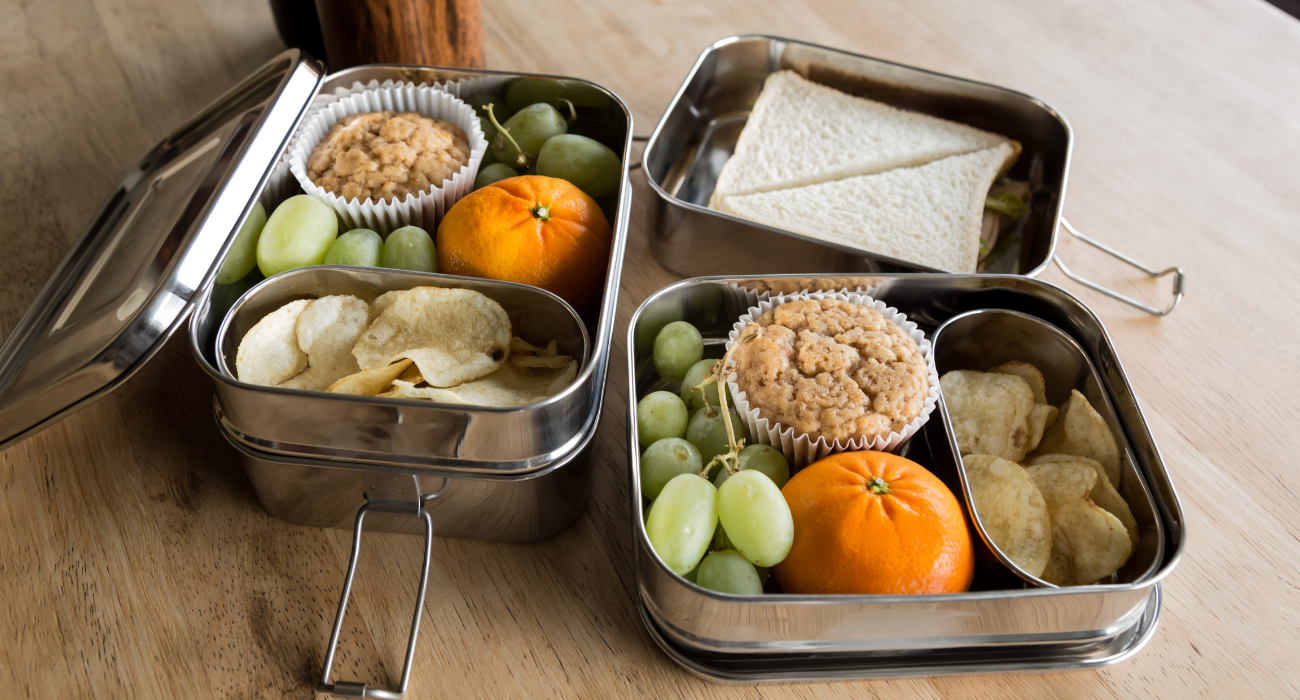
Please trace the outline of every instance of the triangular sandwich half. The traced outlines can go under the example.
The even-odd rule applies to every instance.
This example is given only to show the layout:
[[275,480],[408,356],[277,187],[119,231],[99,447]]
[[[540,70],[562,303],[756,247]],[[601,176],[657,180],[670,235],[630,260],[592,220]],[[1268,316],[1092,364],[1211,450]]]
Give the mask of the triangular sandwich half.
[[1018,155],[1020,145],[1001,136],[961,124],[888,106],[865,98],[854,97],[807,80],[790,70],[770,74],[738,141],[735,152],[722,169],[709,205],[719,210],[725,197],[791,188],[918,165],[954,155],[969,153],[1008,143]]
[[904,168],[801,187],[724,198],[720,211],[768,225],[951,272],[975,273],[985,199],[994,180],[1013,163],[1017,153],[1009,144],[1004,143],[977,152],[944,158],[916,167]]

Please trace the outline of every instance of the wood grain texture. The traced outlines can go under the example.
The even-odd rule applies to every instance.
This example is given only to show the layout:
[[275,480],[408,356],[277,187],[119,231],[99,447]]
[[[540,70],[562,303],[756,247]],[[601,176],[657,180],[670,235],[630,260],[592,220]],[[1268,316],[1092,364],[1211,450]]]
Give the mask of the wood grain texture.
[[481,16],[480,0],[317,0],[316,4],[329,64],[332,70],[373,63],[390,63],[484,68],[484,35]]
[[[1295,369],[1300,363],[1300,279],[1288,269],[1300,259],[1300,24],[1260,0],[1042,2],[930,0],[695,1],[492,0],[483,10],[488,67],[579,76],[607,86],[629,102],[640,133],[648,133],[702,47],[721,37],[746,31],[782,34],[1011,87],[1041,97],[1067,115],[1077,134],[1066,213],[1080,229],[1154,264],[1181,264],[1189,273],[1188,296],[1176,314],[1159,321],[1070,284],[1053,268],[1044,277],[1078,293],[1106,322],[1187,510],[1190,547],[1166,584],[1161,629],[1148,647],[1124,665],[1070,674],[757,688],[709,686],[678,669],[649,640],[635,611],[628,521],[623,341],[631,311],[650,293],[675,279],[648,256],[645,228],[651,192],[638,174],[606,409],[596,447],[592,504],[573,527],[533,546],[437,540],[410,697],[691,697],[712,698],[1297,697],[1300,688],[1300,481]],[[211,389],[179,337],[120,390],[0,456],[0,687],[16,697],[310,698],[341,584],[351,534],[291,526],[267,516],[211,417]],[[115,182],[153,143],[280,48],[265,0],[0,0],[0,333],[7,334]],[[418,537],[368,534],[335,676],[389,684],[397,682],[420,556]],[[1076,271],[1140,297],[1158,301],[1167,292],[1083,245],[1064,239],[1059,252]]]

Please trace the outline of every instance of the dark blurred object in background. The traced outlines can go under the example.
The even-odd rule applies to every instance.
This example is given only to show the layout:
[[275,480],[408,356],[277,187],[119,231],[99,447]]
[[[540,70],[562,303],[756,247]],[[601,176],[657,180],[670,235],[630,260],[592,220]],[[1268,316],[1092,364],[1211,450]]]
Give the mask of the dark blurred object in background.
[[329,68],[335,71],[362,64],[386,63],[484,68],[484,45],[480,0],[315,0]]
[[322,36],[315,0],[269,0],[278,34],[288,47],[297,48],[320,60],[325,60],[326,56],[325,46]]
[[1283,11],[1300,20],[1300,0],[1269,0],[1269,2]]

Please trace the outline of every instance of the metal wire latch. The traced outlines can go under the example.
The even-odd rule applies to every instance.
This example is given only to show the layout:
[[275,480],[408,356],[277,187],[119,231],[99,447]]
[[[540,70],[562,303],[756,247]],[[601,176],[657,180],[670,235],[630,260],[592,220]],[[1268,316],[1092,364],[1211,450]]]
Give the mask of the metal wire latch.
[[1185,274],[1180,267],[1172,267],[1162,270],[1156,270],[1102,243],[1079,232],[1066,219],[1061,219],[1061,225],[1073,236],[1144,272],[1151,277],[1158,279],[1170,274],[1174,275],[1172,292],[1173,299],[1166,308],[1160,309],[1143,303],[1083,278],[1070,271],[1062,261],[1059,253],[1054,256],[1054,262],[1069,278],[1087,287],[1155,316],[1161,317],[1169,315],[1179,303],[1184,295]]
[[[433,531],[432,518],[423,506],[441,494],[419,495],[417,482],[417,501],[409,504],[415,508],[396,508],[402,503],[380,497],[372,499],[371,494],[367,493],[367,502],[359,508],[356,517],[350,559],[336,617],[330,638],[321,681],[317,687],[317,691],[342,696],[398,700],[403,697],[408,687],[419,628],[424,604],[430,566]],[[365,514],[372,506],[383,512],[399,512],[420,517],[423,522],[425,531],[425,549],[415,609],[408,639],[404,664],[399,687],[395,690],[369,687],[366,683],[346,682],[330,682],[330,676],[353,582],[358,559]]]

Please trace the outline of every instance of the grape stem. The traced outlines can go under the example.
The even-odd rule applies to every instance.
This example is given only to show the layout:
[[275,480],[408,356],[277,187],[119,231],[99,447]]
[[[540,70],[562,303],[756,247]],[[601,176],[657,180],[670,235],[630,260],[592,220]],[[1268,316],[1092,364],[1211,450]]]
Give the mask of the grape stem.
[[727,433],[729,449],[727,453],[715,456],[705,467],[702,476],[706,476],[717,461],[727,470],[729,475],[733,475],[739,471],[738,454],[744,443],[744,439],[737,440],[731,420],[731,413],[727,405],[727,390],[723,378],[730,375],[728,368],[732,365],[732,356],[735,351],[754,337],[754,333],[741,336],[719,362],[715,363],[709,373],[701,383],[691,389],[700,391],[707,401],[706,387],[711,383],[716,385],[718,389],[720,409]]
[[493,103],[488,103],[485,108],[488,114],[489,119],[493,125],[498,131],[498,136],[492,146],[495,151],[500,151],[505,149],[505,140],[507,140],[516,148],[518,152],[515,158],[515,167],[522,167],[528,165],[528,161],[529,155],[525,153],[521,146],[513,139],[509,132],[510,130],[499,123],[494,114],[493,107]]
[[572,124],[577,118],[576,109],[574,105],[570,100],[563,98],[559,98],[556,103],[564,103],[568,106],[569,116],[567,119],[567,124]]

